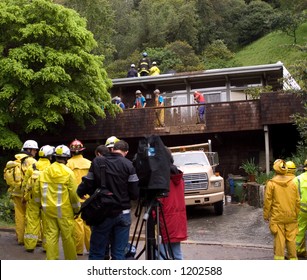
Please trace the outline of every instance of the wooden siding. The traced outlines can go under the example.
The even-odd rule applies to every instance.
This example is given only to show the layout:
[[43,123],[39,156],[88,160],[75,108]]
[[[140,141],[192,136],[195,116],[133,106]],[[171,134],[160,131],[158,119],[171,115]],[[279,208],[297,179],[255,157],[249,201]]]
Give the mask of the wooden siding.
[[[276,93],[264,93],[260,99],[256,100],[225,102],[206,104],[206,125],[196,124],[196,118],[194,114],[187,118],[183,118],[182,112],[184,108],[193,108],[195,111],[195,105],[186,105],[169,107],[165,107],[165,118],[166,128],[155,128],[155,108],[151,107],[140,109],[129,109],[125,110],[115,118],[109,117],[97,121],[96,125],[88,124],[84,130],[75,125],[72,120],[66,119],[66,125],[57,135],[39,136],[40,141],[59,142],[59,136],[61,142],[69,142],[75,138],[81,139],[86,142],[93,142],[102,141],[112,135],[125,139],[141,137],[148,135],[155,134],[162,136],[169,136],[195,134],[231,132],[258,130],[262,130],[264,125],[281,124],[287,124],[292,123],[291,115],[295,113],[303,111],[300,99],[291,94],[282,94]],[[177,115],[169,111],[176,109]]]

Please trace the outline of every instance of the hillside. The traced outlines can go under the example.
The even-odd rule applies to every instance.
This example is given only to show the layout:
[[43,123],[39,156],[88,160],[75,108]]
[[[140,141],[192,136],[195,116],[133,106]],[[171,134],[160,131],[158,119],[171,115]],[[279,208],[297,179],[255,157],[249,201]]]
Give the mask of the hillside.
[[[288,68],[296,61],[305,57],[307,60],[307,52],[303,53],[293,46],[293,38],[279,31],[277,31],[269,34],[249,45],[237,53],[232,61],[237,65],[246,66],[253,65],[268,64],[275,63],[280,61]],[[300,45],[305,45],[307,41],[307,22],[298,28],[297,33],[297,43]]]

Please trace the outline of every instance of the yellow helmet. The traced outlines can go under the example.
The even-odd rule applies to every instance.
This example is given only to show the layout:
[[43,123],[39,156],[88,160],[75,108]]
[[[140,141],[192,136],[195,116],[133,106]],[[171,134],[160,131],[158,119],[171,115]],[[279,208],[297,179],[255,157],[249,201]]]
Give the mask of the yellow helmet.
[[281,159],[277,159],[277,161],[276,159],[273,165],[273,168],[277,174],[279,174],[283,175],[287,173],[288,169],[286,164],[285,161]]
[[288,161],[287,160],[286,165],[288,169],[288,172],[294,174],[295,174],[296,169],[296,165],[295,164],[293,161]]

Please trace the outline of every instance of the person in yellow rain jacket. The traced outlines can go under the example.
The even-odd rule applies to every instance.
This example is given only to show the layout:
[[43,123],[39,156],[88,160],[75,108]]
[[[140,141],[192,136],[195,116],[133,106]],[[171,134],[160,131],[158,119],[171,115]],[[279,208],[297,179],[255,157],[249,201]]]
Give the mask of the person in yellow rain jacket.
[[288,169],[288,173],[287,171],[286,175],[287,176],[293,179],[296,177],[296,166],[294,162],[292,161],[288,161],[287,160],[286,165]]
[[68,260],[74,260],[77,258],[74,234],[75,227],[74,216],[80,209],[80,205],[79,198],[76,192],[78,186],[77,183],[76,178],[72,170],[66,166],[67,160],[71,155],[68,147],[64,145],[60,145],[56,147],[54,156],[56,161],[53,163],[46,169],[40,173],[39,177],[34,186],[34,193],[33,193],[35,202],[39,204],[44,212],[46,227],[44,231],[46,240],[46,256],[48,260],[54,260],[59,259],[59,236],[61,236],[64,254],[64,258]]
[[[82,142],[76,139],[72,141],[69,147],[72,155],[72,157],[68,160],[67,165],[74,173],[76,177],[78,186],[82,182],[82,177],[87,175],[88,172],[91,165],[91,161],[83,157],[82,153],[85,149],[85,148]],[[89,252],[90,241],[91,229],[82,219],[80,214],[75,220],[75,236],[77,255],[83,255],[84,247],[86,248],[87,252]],[[80,199],[81,204],[85,200]]]
[[158,127],[165,127],[164,120],[164,103],[164,99],[159,89],[155,89],[154,91],[155,97],[155,106],[160,108],[155,110],[156,117],[155,124]]
[[152,66],[149,70],[149,75],[152,76],[160,75],[160,70],[157,66],[157,64],[154,60],[154,62],[152,62]]
[[291,178],[285,176],[288,170],[285,161],[278,159],[273,163],[273,168],[276,174],[272,179],[267,182],[265,192],[263,215],[265,221],[269,221],[270,230],[274,237],[274,260],[281,260],[285,259],[285,247],[286,247],[289,260],[296,260],[297,258],[295,240],[298,229],[298,223],[297,219],[299,211],[299,195],[298,190]]
[[39,160],[31,166],[28,169],[25,175],[24,180],[22,185],[24,190],[24,199],[27,203],[26,212],[26,222],[24,238],[24,245],[27,252],[33,252],[39,241],[41,241],[44,248],[45,248],[45,243],[43,231],[44,225],[44,218],[43,213],[37,203],[35,203],[33,195],[33,188],[35,183],[38,178],[41,171],[44,170],[51,165],[52,156],[54,153],[54,147],[49,145],[45,145],[40,148],[39,153]]
[[26,212],[26,204],[23,199],[23,194],[22,183],[24,179],[24,176],[27,170],[32,164],[36,162],[35,156],[38,150],[38,143],[33,140],[28,140],[24,142],[24,143],[20,153],[16,154],[15,157],[17,161],[21,162],[21,176],[19,182],[14,186],[9,186],[9,192],[14,204],[15,220],[15,230],[18,244],[23,246],[24,242],[25,218]]
[[306,253],[306,240],[305,235],[307,228],[307,160],[305,160],[304,165],[304,169],[305,171],[294,179],[293,180],[296,185],[298,188],[300,196],[300,209],[298,219],[299,229],[298,233],[296,237],[296,248],[298,257],[301,257],[306,258],[307,254]]

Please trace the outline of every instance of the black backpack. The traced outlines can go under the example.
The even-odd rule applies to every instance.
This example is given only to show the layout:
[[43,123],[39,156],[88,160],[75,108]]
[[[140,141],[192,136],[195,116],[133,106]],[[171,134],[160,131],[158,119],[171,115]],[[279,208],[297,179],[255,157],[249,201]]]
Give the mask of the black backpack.
[[101,224],[106,218],[110,217],[114,217],[120,214],[122,210],[120,204],[117,200],[112,191],[107,188],[106,183],[106,172],[105,157],[97,157],[93,160],[92,165],[90,170],[94,173],[94,179],[91,179],[86,176],[82,177],[82,181],[78,188],[77,193],[80,197],[89,192],[90,196],[82,203],[78,216],[81,212],[81,218],[85,221],[87,225],[92,226]]

